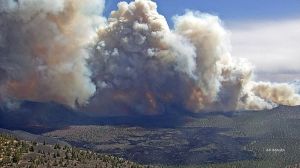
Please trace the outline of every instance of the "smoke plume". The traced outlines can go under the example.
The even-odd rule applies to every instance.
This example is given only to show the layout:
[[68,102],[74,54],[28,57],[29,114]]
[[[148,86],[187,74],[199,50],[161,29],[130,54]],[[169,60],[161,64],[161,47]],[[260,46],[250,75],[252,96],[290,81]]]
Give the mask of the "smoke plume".
[[9,99],[21,99],[39,101],[53,101],[62,103],[72,107],[87,104],[88,100],[95,92],[95,86],[90,80],[91,73],[87,65],[87,60],[90,56],[87,46],[91,43],[92,37],[96,35],[95,30],[103,20],[100,16],[103,5],[103,1],[95,0],[90,1],[74,0],[20,0],[16,1],[10,0],[0,0],[0,85],[0,91],[2,100]]
[[197,12],[188,12],[184,15],[174,17],[174,29],[169,27],[164,17],[157,12],[157,4],[149,0],[136,0],[130,3],[122,2],[118,4],[118,10],[112,12],[110,16],[106,21],[100,16],[103,5],[102,1],[58,0],[51,1],[23,0],[18,2],[0,1],[0,82],[2,99],[10,98],[43,101],[54,101],[68,105],[72,107],[89,103],[85,108],[92,111],[152,114],[158,114],[165,113],[169,106],[175,105],[194,112],[208,111],[253,110],[269,109],[281,104],[291,106],[300,105],[300,97],[290,85],[255,82],[253,78],[253,66],[245,60],[238,60],[231,57],[229,36],[218,17]]

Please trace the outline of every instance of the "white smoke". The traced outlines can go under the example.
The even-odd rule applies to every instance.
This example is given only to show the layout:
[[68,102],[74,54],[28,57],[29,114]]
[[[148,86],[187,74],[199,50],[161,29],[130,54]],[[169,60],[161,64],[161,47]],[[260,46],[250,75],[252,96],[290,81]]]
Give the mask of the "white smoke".
[[96,29],[103,21],[100,15],[105,2],[97,0],[90,1],[74,0],[20,0],[16,1],[10,0],[0,0],[0,69],[1,79],[0,92],[2,99],[23,99],[39,101],[56,101],[73,107],[86,104],[95,91],[95,87],[90,78],[91,74],[86,62],[90,55],[89,51],[86,49],[96,34]]
[[98,91],[90,106],[99,109],[108,109],[112,111],[141,111],[145,113],[163,112],[167,105],[177,104],[195,112],[206,111],[218,111],[259,109],[272,108],[279,104],[290,105],[300,105],[300,98],[289,85],[281,84],[257,83],[253,81],[253,67],[247,61],[234,59],[230,54],[230,40],[227,32],[223,27],[218,17],[197,12],[188,12],[184,15],[175,17],[175,26],[173,30],[169,28],[165,18],[157,12],[157,7],[155,3],[149,0],[137,0],[130,3],[123,2],[119,3],[117,11],[113,11],[106,26],[101,27],[98,33],[98,39],[93,60],[94,79],[98,84]]
[[[0,28],[0,47],[0,74],[5,77],[0,78],[2,95],[8,95],[18,99],[26,99],[44,101],[55,101],[75,107],[76,103],[86,104],[91,96],[95,94],[86,108],[92,111],[153,114],[167,112],[169,106],[178,106],[194,112],[209,111],[250,110],[258,110],[275,107],[280,104],[293,106],[300,105],[300,97],[290,85],[255,82],[253,78],[253,68],[249,62],[232,58],[230,54],[230,40],[227,32],[218,17],[197,12],[188,12],[182,16],[176,16],[174,29],[170,29],[164,17],[157,12],[157,4],[149,0],[136,0],[130,3],[122,2],[118,4],[118,10],[112,12],[106,23],[99,15],[103,9],[103,3],[95,0],[86,2],[77,0],[51,1],[51,6],[48,1],[24,0],[17,3],[1,3],[1,23],[6,26]],[[86,47],[94,43],[94,47],[87,49]],[[97,38],[93,38],[96,32]]]

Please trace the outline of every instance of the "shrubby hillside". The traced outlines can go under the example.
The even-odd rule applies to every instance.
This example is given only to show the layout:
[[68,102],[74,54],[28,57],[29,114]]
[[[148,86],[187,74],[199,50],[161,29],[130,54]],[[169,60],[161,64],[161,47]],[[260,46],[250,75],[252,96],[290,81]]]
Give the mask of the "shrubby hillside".
[[67,167],[71,168],[75,167],[94,168],[139,168],[150,167],[148,166],[144,166],[119,158],[112,156],[99,154],[91,151],[83,150],[75,148],[68,146],[62,146],[58,144],[54,145],[49,145],[45,143],[40,143],[20,140],[10,135],[4,134],[0,134],[0,167],[9,168],[13,167],[20,168],[18,167],[33,168]]

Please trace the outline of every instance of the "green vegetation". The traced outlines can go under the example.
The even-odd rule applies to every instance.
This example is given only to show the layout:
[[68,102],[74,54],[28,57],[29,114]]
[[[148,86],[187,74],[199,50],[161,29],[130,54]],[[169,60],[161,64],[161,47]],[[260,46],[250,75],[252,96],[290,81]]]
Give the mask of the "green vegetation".
[[44,143],[31,142],[19,140],[9,135],[0,134],[0,167],[18,167],[33,168],[40,167],[38,168],[59,167],[67,167],[71,168],[75,167],[98,168],[138,168],[151,167],[141,165],[119,158],[112,156],[99,154],[91,151],[83,150],[67,146],[54,145],[48,145]]

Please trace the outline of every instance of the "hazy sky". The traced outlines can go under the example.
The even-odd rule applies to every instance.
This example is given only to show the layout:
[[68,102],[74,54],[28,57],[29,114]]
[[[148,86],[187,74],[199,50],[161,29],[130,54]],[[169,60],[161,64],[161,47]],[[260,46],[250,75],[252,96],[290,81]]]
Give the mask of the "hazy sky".
[[[232,46],[232,52],[234,57],[239,57],[246,58],[252,62],[256,68],[257,80],[288,81],[296,79],[300,79],[300,0],[253,0],[249,1],[233,0],[156,0],[159,12],[165,16],[171,26],[173,25],[172,18],[173,16],[183,14],[187,9],[200,11],[206,13],[217,15],[223,20],[224,24],[231,34]],[[105,15],[109,15],[111,10],[116,9],[116,4],[121,0],[106,0],[106,4]]]

